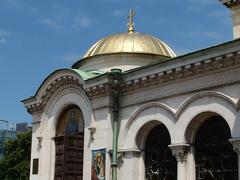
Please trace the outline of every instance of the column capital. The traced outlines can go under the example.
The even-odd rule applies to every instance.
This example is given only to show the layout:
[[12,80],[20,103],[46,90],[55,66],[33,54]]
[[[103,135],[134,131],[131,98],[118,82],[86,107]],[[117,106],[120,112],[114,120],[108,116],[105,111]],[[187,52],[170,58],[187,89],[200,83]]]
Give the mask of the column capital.
[[232,138],[234,139],[229,139],[229,141],[232,145],[235,152],[239,155],[240,155],[240,138]]
[[177,161],[182,163],[187,161],[187,156],[190,149],[190,145],[188,144],[173,144],[169,145],[170,150],[171,148],[172,153],[175,157],[177,160]]

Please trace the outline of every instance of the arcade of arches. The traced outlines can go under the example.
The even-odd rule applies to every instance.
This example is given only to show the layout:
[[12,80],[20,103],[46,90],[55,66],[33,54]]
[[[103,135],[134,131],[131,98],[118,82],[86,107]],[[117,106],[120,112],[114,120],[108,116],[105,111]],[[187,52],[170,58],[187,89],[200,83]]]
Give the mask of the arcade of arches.
[[[238,180],[238,173],[237,154],[235,153],[229,140],[231,137],[231,133],[227,123],[220,115],[212,114],[205,119],[197,118],[201,122],[198,128],[195,129],[193,142],[191,142],[191,148],[194,153],[195,171],[195,180]],[[59,117],[56,130],[55,143],[56,147],[55,162],[55,179],[58,180],[67,179],[82,180],[83,168],[84,124],[82,113],[80,109],[76,106],[72,105],[65,108]],[[179,147],[181,148],[171,145],[171,137],[165,125],[161,123],[156,125],[149,130],[145,141],[144,150],[145,176],[146,180],[176,180],[183,177],[183,173],[187,174],[187,166],[188,154],[190,151],[190,144],[184,144]]]
[[146,180],[174,180],[187,178],[188,160],[188,154],[190,151],[194,152],[195,170],[195,180],[238,180],[238,160],[237,153],[233,149],[232,144],[228,141],[231,137],[231,133],[227,123],[221,116],[214,115],[204,120],[204,121],[200,126],[195,133],[195,140],[191,144],[185,144],[177,146],[171,145],[170,135],[166,127],[162,124],[155,126],[148,135],[145,145],[145,176]]

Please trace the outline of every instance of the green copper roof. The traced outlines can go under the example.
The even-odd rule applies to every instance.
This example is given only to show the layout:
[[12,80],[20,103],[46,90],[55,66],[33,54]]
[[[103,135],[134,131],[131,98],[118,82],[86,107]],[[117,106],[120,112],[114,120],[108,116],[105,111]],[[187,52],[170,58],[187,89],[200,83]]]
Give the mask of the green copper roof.
[[92,71],[84,71],[77,69],[70,69],[72,70],[79,74],[82,78],[83,80],[87,80],[88,79],[93,78],[99,75],[104,74],[104,72],[94,70]]

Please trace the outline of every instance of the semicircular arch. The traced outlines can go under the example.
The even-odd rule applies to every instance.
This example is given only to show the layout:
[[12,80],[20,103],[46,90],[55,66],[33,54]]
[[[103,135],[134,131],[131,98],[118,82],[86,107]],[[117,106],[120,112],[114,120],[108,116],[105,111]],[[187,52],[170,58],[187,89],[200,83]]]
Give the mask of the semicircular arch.
[[[222,96],[207,96],[207,94],[204,95],[206,96],[201,96],[201,98],[196,98],[190,102],[188,104],[180,115],[177,122],[175,127],[174,128],[179,131],[178,132],[176,136],[175,135],[173,139],[175,143],[183,142],[187,142],[187,140],[185,136],[186,131],[189,126],[189,125],[195,118],[201,114],[216,115],[223,117],[226,121],[231,131],[232,138],[233,137],[239,137],[240,133],[238,128],[236,128],[240,126],[240,120],[238,116],[237,115],[237,111],[232,101],[226,100],[226,98],[222,98]],[[197,123],[201,123],[200,120],[195,122]]]
[[179,108],[178,109],[175,116],[178,120],[179,118],[183,112],[184,112],[186,108],[187,109],[190,104],[204,97],[215,97],[223,100],[227,102],[235,108],[237,108],[237,103],[229,96],[223,93],[215,91],[202,91],[204,92],[200,92],[195,94],[191,96],[183,102]]
[[136,148],[136,137],[140,129],[146,124],[152,121],[156,121],[165,125],[171,136],[170,128],[174,125],[175,121],[174,113],[172,109],[168,106],[164,104],[156,102],[152,102],[144,105],[137,109],[130,117],[123,130],[121,140],[122,144],[121,142],[123,148]]

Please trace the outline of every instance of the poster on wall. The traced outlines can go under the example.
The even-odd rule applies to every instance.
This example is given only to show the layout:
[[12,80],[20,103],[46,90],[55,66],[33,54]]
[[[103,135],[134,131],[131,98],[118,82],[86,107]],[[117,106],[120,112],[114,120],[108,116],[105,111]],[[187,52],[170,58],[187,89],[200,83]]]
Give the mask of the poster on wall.
[[91,180],[105,180],[105,169],[106,153],[106,149],[99,149],[97,150],[92,150],[92,165],[91,169],[92,171],[91,176]]

